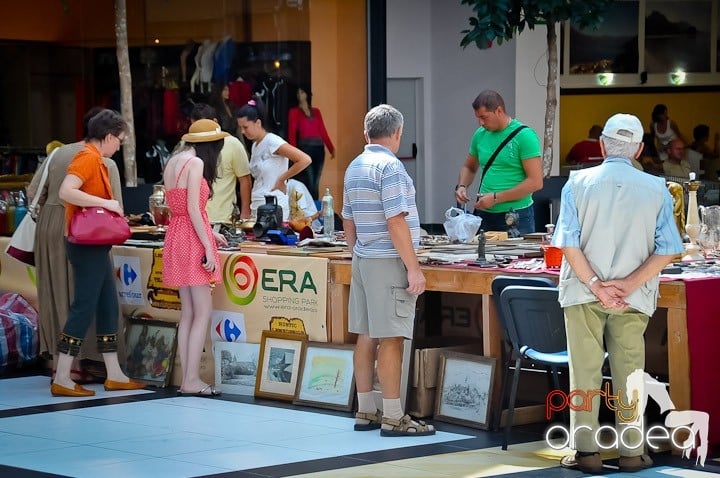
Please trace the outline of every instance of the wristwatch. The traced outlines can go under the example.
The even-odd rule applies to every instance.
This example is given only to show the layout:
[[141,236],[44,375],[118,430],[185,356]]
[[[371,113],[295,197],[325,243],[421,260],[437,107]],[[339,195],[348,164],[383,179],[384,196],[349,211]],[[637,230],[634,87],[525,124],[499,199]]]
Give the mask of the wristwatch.
[[467,190],[467,186],[463,184],[459,184],[455,186],[455,191],[456,191],[460,188],[466,188]]

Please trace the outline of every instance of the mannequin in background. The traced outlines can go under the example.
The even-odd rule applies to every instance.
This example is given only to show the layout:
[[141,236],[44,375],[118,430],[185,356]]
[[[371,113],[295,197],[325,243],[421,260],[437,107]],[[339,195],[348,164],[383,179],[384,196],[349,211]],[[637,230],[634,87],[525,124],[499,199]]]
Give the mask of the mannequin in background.
[[236,107],[229,99],[229,88],[227,84],[223,83],[215,83],[207,103],[216,110],[217,120],[220,125],[222,130],[227,132],[236,137],[238,125],[234,115]]
[[195,47],[195,42],[191,39],[187,41],[180,55],[181,82],[184,86],[188,81],[188,66],[187,62],[190,55]]
[[202,92],[202,88],[200,82],[202,67],[202,59],[204,50],[207,42],[208,44],[210,40],[206,40],[201,44],[199,45],[196,53],[194,58],[195,66],[195,70],[190,80],[190,84],[191,92],[195,93],[197,88],[199,88],[199,92]]
[[209,93],[211,90],[211,84],[213,76],[214,64],[214,55],[217,44],[212,42],[207,38],[203,43],[202,55],[200,59],[202,69],[200,73],[200,91],[204,93]]
[[311,100],[312,94],[309,88],[305,86],[299,86],[296,93],[298,106],[290,109],[288,117],[288,142],[310,156],[312,164],[295,178],[306,185],[314,199],[319,199],[319,183],[325,159],[325,146],[330,153],[330,159],[334,158],[335,150],[334,146],[328,135],[319,109],[312,106]]

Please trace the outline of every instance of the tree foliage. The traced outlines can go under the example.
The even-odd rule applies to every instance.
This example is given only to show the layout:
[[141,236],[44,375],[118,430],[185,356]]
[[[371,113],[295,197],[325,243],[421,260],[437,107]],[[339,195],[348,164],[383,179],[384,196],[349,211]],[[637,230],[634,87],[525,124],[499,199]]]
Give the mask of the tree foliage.
[[490,48],[494,43],[501,44],[522,33],[526,28],[533,29],[538,24],[547,26],[548,71],[544,137],[542,159],[544,176],[549,176],[552,164],[555,115],[557,104],[556,88],[557,84],[557,42],[555,27],[557,22],[571,21],[580,29],[595,28],[603,21],[603,17],[612,0],[461,0],[461,4],[471,5],[474,16],[469,18],[470,28],[462,31],[464,35],[460,45],[464,48],[473,43],[480,49]]
[[461,31],[465,35],[461,42],[461,46],[465,47],[474,42],[478,48],[483,49],[490,48],[495,40],[499,45],[523,32],[525,28],[534,29],[535,25],[553,25],[558,22],[570,20],[581,29],[593,28],[601,23],[608,6],[613,0],[496,0],[492,1],[482,0],[461,0],[462,4],[471,5],[474,15],[469,20],[471,28]]

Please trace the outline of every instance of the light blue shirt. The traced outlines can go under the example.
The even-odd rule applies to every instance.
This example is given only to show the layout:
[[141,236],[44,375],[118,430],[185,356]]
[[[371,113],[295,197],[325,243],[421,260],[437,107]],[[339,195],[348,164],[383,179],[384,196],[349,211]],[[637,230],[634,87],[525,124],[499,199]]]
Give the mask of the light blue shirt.
[[360,257],[372,258],[389,257],[400,257],[390,238],[387,219],[403,214],[409,227],[414,249],[418,248],[420,232],[419,218],[416,206],[414,185],[403,165],[388,148],[376,144],[368,144],[360,155],[352,161],[345,172],[344,182],[342,218],[354,221],[357,238],[353,253]]
[[[573,247],[580,248],[600,280],[622,279],[633,272],[652,255],[675,255],[683,252],[683,244],[674,220],[672,199],[663,178],[656,177],[635,169],[627,158],[607,158],[600,166],[572,172],[562,191],[560,212],[552,243],[558,247]],[[560,285],[560,302],[563,307],[596,301],[596,297],[580,280],[564,259],[561,269]],[[635,291],[626,299],[630,306],[651,316],[656,307],[659,278],[655,277]]]

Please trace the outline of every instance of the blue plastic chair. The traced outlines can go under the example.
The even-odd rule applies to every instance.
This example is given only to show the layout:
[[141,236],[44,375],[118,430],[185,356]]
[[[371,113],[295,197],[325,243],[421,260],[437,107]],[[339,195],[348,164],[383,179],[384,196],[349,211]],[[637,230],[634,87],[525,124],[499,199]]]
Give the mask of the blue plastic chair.
[[[540,287],[516,285],[508,285],[500,293],[500,304],[501,314],[506,322],[506,329],[515,358],[514,371],[508,403],[508,414],[505,426],[502,449],[507,450],[512,424],[522,361],[525,360],[545,367],[550,375],[552,386],[556,389],[560,389],[558,368],[568,366],[567,340],[565,330],[564,315],[558,301],[558,289],[554,287]],[[506,393],[503,387],[503,398]]]
[[[504,317],[502,309],[500,306],[500,294],[505,287],[512,285],[543,287],[556,287],[556,285],[551,279],[544,277],[533,277],[513,275],[499,275],[494,278],[491,284],[492,293],[495,299],[496,309],[501,331],[503,336],[503,342],[501,352],[501,365],[503,368],[502,381],[501,406],[507,396],[507,388],[509,384],[509,375],[510,371],[516,364],[516,359],[507,329],[507,321]],[[499,429],[501,420],[501,413],[497,413],[494,420],[493,429]]]

